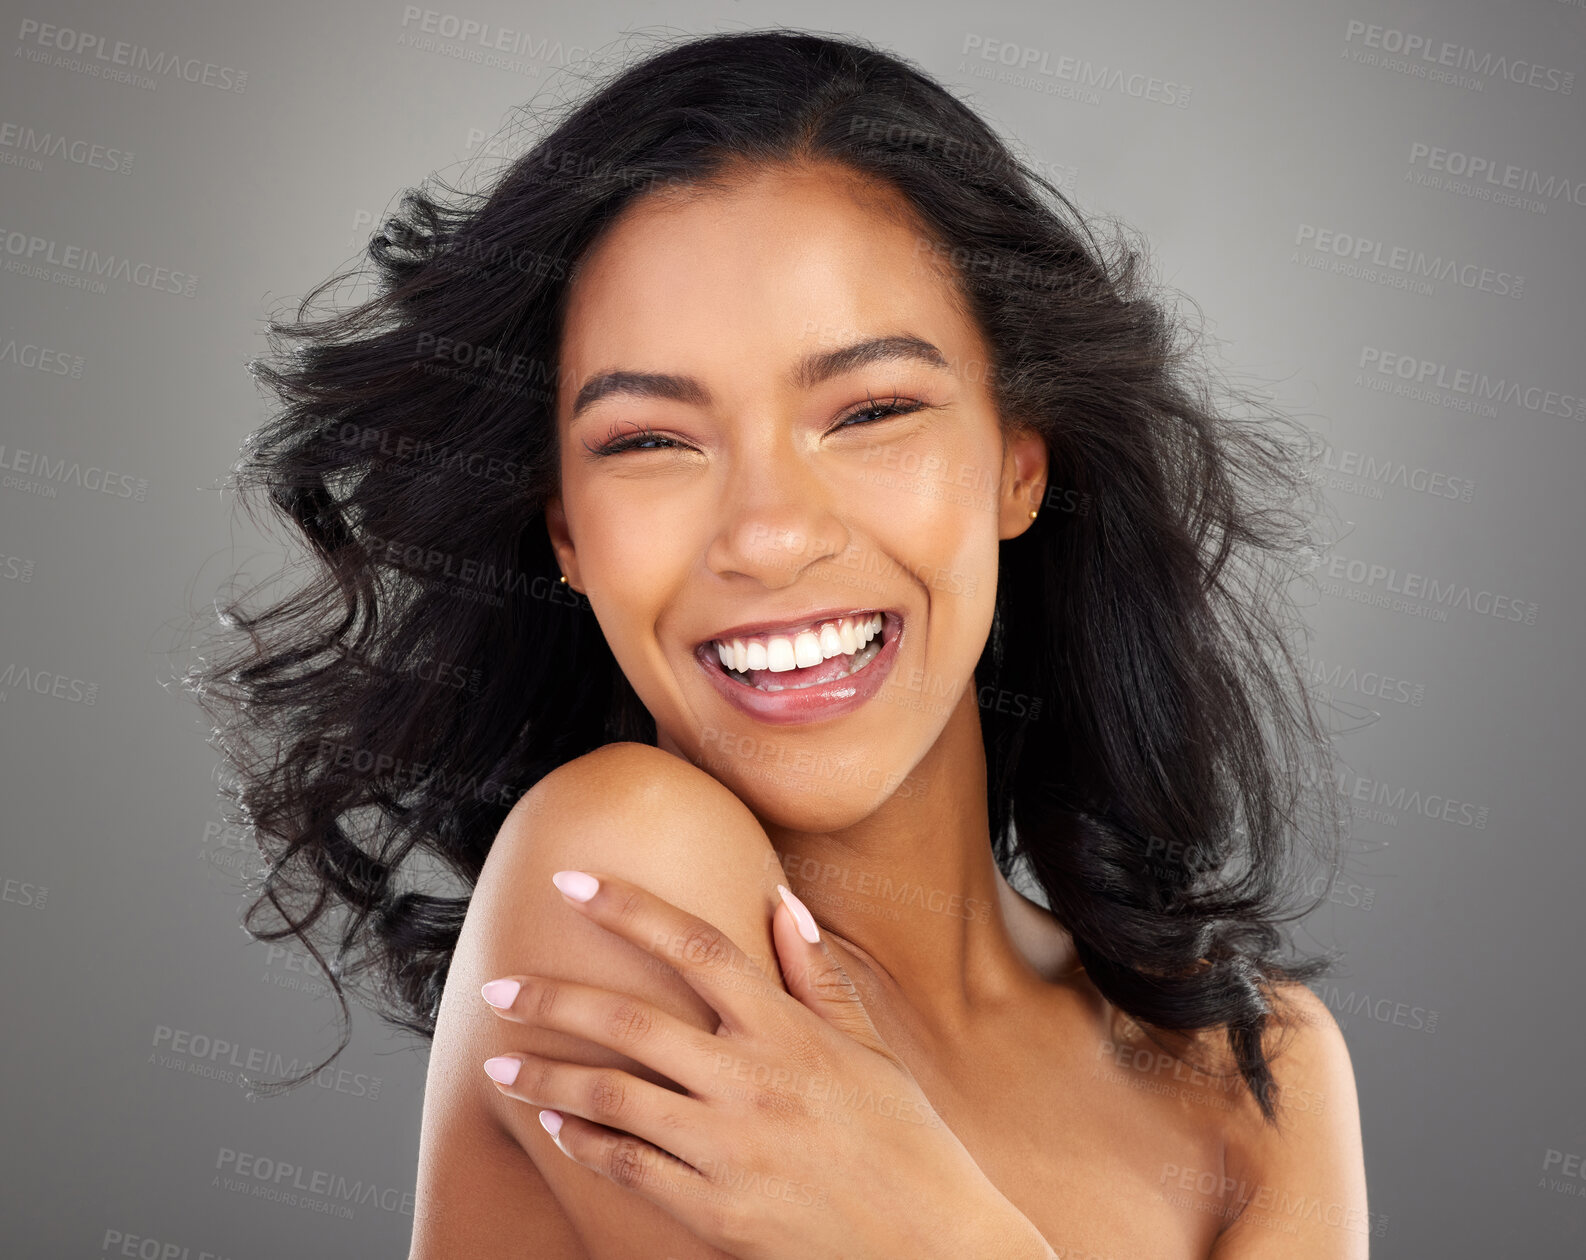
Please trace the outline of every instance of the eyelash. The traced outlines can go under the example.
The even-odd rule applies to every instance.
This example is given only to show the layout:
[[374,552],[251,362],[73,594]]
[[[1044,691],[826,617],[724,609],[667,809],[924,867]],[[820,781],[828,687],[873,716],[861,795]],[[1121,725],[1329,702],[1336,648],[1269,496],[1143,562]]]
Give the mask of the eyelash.
[[[848,426],[849,420],[871,413],[879,413],[871,423],[896,415],[904,415],[923,409],[928,405],[911,399],[906,401],[895,394],[889,402],[882,403],[867,395],[867,404],[852,410],[834,427],[834,431]],[[633,431],[611,439],[600,446],[592,448],[585,442],[585,448],[597,456],[608,456],[641,446],[648,441],[661,441],[676,446],[681,444],[652,430],[648,425],[640,424]]]

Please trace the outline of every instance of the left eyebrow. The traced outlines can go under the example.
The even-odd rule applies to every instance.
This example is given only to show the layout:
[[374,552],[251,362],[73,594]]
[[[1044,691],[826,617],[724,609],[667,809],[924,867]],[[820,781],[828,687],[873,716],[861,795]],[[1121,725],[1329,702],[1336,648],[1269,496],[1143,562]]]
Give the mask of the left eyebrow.
[[797,388],[810,389],[835,376],[875,362],[894,360],[915,360],[936,368],[947,369],[949,364],[938,348],[926,341],[909,333],[867,340],[831,351],[812,353],[800,361],[790,373],[790,380]]
[[[810,353],[796,364],[787,377],[795,387],[806,391],[836,376],[876,362],[910,360],[943,370],[950,370],[945,356],[931,343],[910,333],[869,339],[830,351]],[[614,395],[659,398],[697,406],[709,405],[710,392],[695,378],[670,374],[616,370],[596,374],[582,386],[573,404],[572,419],[601,399]]]

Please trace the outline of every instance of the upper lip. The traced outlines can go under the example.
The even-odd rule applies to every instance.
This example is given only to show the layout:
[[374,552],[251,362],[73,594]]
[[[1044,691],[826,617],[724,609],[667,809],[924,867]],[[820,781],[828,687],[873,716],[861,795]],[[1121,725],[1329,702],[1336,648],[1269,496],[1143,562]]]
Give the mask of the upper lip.
[[895,610],[884,608],[869,608],[848,606],[793,615],[786,618],[745,623],[717,632],[701,642],[700,646],[705,647],[717,641],[729,641],[735,638],[759,638],[829,621],[835,622],[844,617],[852,617],[865,613],[881,612],[886,616],[900,617]]

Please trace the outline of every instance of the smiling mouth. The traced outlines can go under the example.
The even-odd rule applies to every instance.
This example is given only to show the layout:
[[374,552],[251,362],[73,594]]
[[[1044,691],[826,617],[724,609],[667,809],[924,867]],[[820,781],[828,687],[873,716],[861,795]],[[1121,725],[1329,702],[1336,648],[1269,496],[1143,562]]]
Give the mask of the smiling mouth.
[[899,619],[896,614],[879,610],[856,618],[849,616],[829,620],[793,635],[770,635],[710,641],[700,646],[699,654],[708,667],[717,665],[725,676],[739,686],[762,692],[796,691],[840,681],[862,671],[873,662],[897,631]]

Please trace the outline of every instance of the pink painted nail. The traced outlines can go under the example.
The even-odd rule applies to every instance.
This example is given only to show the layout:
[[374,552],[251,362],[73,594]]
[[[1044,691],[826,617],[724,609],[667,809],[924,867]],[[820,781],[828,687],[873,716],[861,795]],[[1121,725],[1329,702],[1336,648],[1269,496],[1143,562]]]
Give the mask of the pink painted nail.
[[497,1008],[504,1009],[511,1007],[521,987],[521,982],[511,979],[499,979],[485,983],[481,988],[481,995],[488,1003]]
[[778,883],[777,887],[782,899],[794,916],[801,936],[811,944],[819,942],[819,932],[813,917],[803,902],[784,886]]
[[563,1125],[563,1116],[555,1110],[543,1109],[538,1112],[540,1123],[553,1138],[557,1136]]
[[592,876],[580,871],[565,870],[556,872],[552,876],[552,883],[565,895],[576,901],[586,902],[592,898],[598,889],[598,881]]
[[503,1085],[512,1085],[521,1068],[521,1061],[511,1056],[496,1056],[484,1062],[484,1069],[492,1079]]

